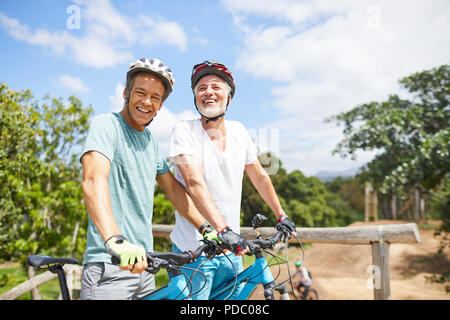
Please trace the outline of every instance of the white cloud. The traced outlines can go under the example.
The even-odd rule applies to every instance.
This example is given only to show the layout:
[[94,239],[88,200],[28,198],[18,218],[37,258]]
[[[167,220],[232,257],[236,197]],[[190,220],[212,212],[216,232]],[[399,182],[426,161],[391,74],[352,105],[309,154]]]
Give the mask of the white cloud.
[[110,107],[110,111],[113,112],[120,112],[123,108],[124,102],[123,95],[124,85],[121,83],[117,83],[114,92],[114,94],[109,96]]
[[138,20],[140,20],[144,28],[140,35],[140,42],[147,45],[153,45],[162,43],[166,43],[178,47],[179,50],[183,52],[187,50],[187,39],[183,29],[182,30],[181,26],[174,22],[170,22],[160,18],[156,21],[148,16],[144,16],[140,15]]
[[76,4],[83,8],[81,16],[86,28],[89,29],[89,33],[95,35],[100,39],[105,40],[109,38],[119,39],[120,38],[130,41],[134,40],[134,32],[132,22],[133,20],[120,14],[111,4],[109,0],[73,0]]
[[67,89],[72,93],[86,93],[90,91],[90,89],[84,84],[80,78],[71,76],[69,75],[62,75],[55,84],[59,86],[61,86]]
[[[84,33],[80,36],[66,30],[52,31],[45,29],[30,30],[26,25],[21,24],[18,20],[11,18],[0,12],[0,26],[8,32],[16,40],[22,41],[48,49],[54,54],[59,55],[65,54],[82,65],[100,68],[109,67],[121,63],[126,63],[134,58],[130,48],[137,43],[149,46],[164,44],[177,47],[181,52],[187,49],[187,39],[181,26],[174,22],[167,21],[162,18],[152,24],[152,29],[142,23],[140,19],[125,16],[113,7],[109,0],[76,0],[75,3],[81,8],[80,31]],[[154,35],[158,41],[144,41],[150,35]]]
[[[361,164],[374,154],[359,155],[360,160],[353,162],[330,156],[331,152],[341,137],[340,129],[331,124],[323,124],[324,118],[350,109],[361,103],[384,100],[392,93],[397,93],[399,89],[398,80],[413,73],[449,62],[450,48],[446,34],[450,28],[450,5],[448,1],[306,1],[282,0],[275,2],[251,0],[247,1],[223,0],[223,5],[234,14],[236,26],[241,30],[244,44],[240,49],[236,67],[258,78],[264,78],[272,82],[272,103],[281,113],[282,119],[266,126],[283,129],[279,137],[284,140],[280,152],[287,168],[297,168],[311,172]],[[255,25],[252,16],[264,17],[264,24]],[[307,149],[303,149],[305,141],[309,141]]]
[[270,17],[275,18],[280,21],[298,25],[306,22],[310,23],[320,18],[319,15],[321,15],[338,12],[347,6],[348,0],[340,0],[339,2],[327,0],[313,1],[283,0],[277,0],[276,2],[269,0],[248,0],[244,1],[236,0],[222,0],[223,5],[240,19],[243,19],[245,15],[258,15],[264,17]]

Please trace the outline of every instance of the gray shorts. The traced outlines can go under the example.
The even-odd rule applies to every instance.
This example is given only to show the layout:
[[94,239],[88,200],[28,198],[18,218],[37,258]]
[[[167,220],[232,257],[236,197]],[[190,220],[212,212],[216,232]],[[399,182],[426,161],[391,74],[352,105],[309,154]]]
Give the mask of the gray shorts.
[[89,263],[83,266],[83,270],[82,274],[80,300],[133,300],[140,299],[155,290],[155,284],[154,275],[144,271],[142,274],[132,274],[127,270],[120,270],[119,267],[111,264],[98,262],[100,263]]

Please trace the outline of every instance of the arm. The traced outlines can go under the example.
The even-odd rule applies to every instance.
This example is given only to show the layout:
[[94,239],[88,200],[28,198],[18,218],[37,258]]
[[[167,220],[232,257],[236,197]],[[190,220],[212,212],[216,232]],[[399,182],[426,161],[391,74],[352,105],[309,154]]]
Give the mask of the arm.
[[209,189],[204,179],[203,169],[199,160],[195,156],[187,155],[179,155],[174,158],[174,161],[181,173],[185,182],[187,191],[191,197],[198,210],[201,214],[215,229],[219,231],[226,227],[227,225],[221,214],[217,208],[213,200]]
[[276,226],[277,228],[286,229],[294,235],[296,235],[296,228],[294,223],[288,218],[281,205],[269,176],[265,171],[257,158],[254,162],[245,166],[245,170],[250,179],[252,183],[255,187],[260,195],[267,204],[275,214],[277,218],[278,222]]
[[261,165],[258,159],[252,163],[245,166],[245,171],[258,192],[263,199],[275,214],[278,221],[285,213],[280,203],[276,193],[269,176],[266,172]]
[[[120,236],[121,234],[112,212],[108,182],[107,180],[110,172],[110,160],[100,153],[95,151],[91,151],[84,154],[82,157],[83,177],[82,186],[85,201],[88,212],[100,235],[104,241],[113,246],[113,251],[120,255],[121,262],[120,269],[125,270],[130,270],[132,274],[141,273],[148,267],[145,257],[145,249],[125,241],[120,242],[118,247],[115,246],[115,236]],[[141,261],[135,262],[135,256],[140,256]]]
[[156,179],[163,189],[169,201],[172,203],[179,213],[198,229],[200,228],[205,221],[205,219],[198,211],[193,202],[191,198],[186,192],[183,186],[175,179],[170,171],[161,175],[157,175]]
[[98,152],[90,151],[83,155],[82,159],[83,175],[82,187],[85,201],[88,212],[92,220],[104,241],[108,240],[111,236],[121,234],[113,215],[111,207],[109,189],[107,180],[110,172],[110,162],[105,156]]

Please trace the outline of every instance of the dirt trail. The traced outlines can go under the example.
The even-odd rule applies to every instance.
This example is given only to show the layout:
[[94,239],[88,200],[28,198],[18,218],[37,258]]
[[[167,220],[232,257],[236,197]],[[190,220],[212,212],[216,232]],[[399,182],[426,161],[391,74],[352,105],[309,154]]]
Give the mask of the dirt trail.
[[[305,251],[305,265],[312,274],[313,280],[313,287],[318,291],[320,299],[337,300],[373,300],[373,290],[367,285],[372,271],[367,270],[372,264],[371,245],[312,244],[314,245]],[[450,300],[450,295],[446,294],[443,285],[426,283],[425,276],[430,276],[434,273],[450,269],[450,253],[438,255],[437,251],[439,240],[433,236],[434,230],[419,230],[422,243],[418,244],[391,244],[390,249],[390,277],[391,295],[393,300]],[[408,221],[379,220],[375,222],[356,222],[348,227],[356,226],[401,223],[408,223]],[[257,299],[263,299],[262,290],[258,288],[252,298]],[[290,257],[291,262],[296,258]],[[286,276],[279,279],[286,279]]]

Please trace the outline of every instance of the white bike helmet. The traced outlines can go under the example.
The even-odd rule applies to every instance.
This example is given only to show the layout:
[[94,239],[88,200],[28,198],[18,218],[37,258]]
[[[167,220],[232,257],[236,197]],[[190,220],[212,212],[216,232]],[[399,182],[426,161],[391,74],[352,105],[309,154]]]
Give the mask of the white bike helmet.
[[162,61],[156,58],[150,58],[152,59],[145,58],[141,58],[135,62],[131,63],[126,77],[127,99],[129,99],[130,92],[132,84],[132,79],[134,75],[140,72],[144,72],[152,74],[158,77],[163,82],[165,89],[163,100],[167,98],[172,91],[175,81],[173,73],[169,67],[165,65]]

